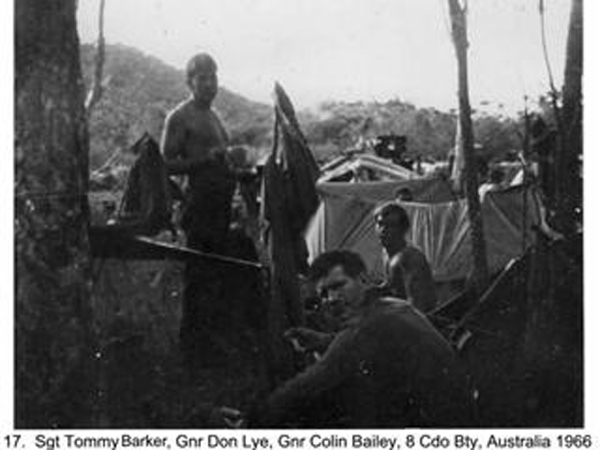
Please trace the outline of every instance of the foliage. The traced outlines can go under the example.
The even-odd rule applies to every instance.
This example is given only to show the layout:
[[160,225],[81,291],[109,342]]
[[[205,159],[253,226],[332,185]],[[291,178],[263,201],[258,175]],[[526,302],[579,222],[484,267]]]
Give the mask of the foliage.
[[[358,137],[373,138],[381,134],[393,133],[407,136],[409,154],[414,155],[418,154],[433,159],[445,159],[449,151],[453,147],[456,133],[456,116],[454,112],[445,112],[432,108],[419,108],[409,103],[394,100],[382,103],[374,102],[328,103],[321,106],[319,114],[308,118],[306,127],[308,139],[317,148],[326,147],[327,144],[342,148],[350,147],[355,144]],[[498,114],[482,113],[475,111],[473,117],[475,140],[481,147],[481,155],[487,160],[502,158],[511,150],[520,149],[521,145],[520,135],[521,121]]]
[[476,142],[481,145],[481,154],[486,160],[501,159],[505,159],[509,151],[521,149],[522,145],[521,137],[523,129],[519,121],[499,115],[494,115],[485,113],[475,115],[474,120],[474,133]]
[[319,145],[334,144],[341,148],[351,147],[355,143],[359,136],[369,139],[381,134],[393,133],[408,136],[408,150],[414,154],[418,153],[435,158],[443,158],[453,144],[455,132],[455,117],[449,113],[443,113],[433,108],[423,109],[398,100],[394,100],[383,103],[373,102],[366,103],[362,102],[345,103],[341,102],[322,104],[318,115],[307,124],[307,135],[310,142]]

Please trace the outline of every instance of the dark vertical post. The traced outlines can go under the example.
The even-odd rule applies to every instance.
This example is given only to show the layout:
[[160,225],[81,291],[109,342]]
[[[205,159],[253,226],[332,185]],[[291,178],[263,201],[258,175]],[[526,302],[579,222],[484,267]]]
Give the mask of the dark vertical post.
[[561,118],[562,118],[562,134],[557,153],[555,170],[556,174],[557,223],[562,233],[569,234],[575,232],[577,220],[575,210],[582,194],[582,188],[578,171],[579,167],[578,159],[583,150],[582,133],[582,83],[583,61],[583,0],[573,0],[571,10],[566,52],[566,60],[564,74],[564,83],[562,91],[563,103]]

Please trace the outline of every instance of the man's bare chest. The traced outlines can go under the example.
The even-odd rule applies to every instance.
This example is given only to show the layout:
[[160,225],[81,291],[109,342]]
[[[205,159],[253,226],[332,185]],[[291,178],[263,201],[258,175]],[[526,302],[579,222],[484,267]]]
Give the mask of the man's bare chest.
[[184,139],[186,150],[193,153],[204,152],[218,148],[224,149],[227,144],[227,139],[224,131],[217,117],[208,111],[202,114],[197,114],[191,113],[186,116],[184,122]]

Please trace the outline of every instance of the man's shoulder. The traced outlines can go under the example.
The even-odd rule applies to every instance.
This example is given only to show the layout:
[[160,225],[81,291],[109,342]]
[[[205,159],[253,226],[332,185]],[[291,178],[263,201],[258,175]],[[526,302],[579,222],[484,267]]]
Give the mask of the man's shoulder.
[[192,100],[189,98],[182,101],[167,113],[167,120],[170,121],[176,120],[180,120],[184,117],[190,113],[190,108],[192,104]]
[[428,336],[427,341],[431,343],[436,342],[446,347],[447,343],[424,314],[408,301],[392,297],[382,297],[376,303],[369,314],[365,315],[360,324],[360,329],[363,335],[370,335],[383,336],[387,339],[392,338],[398,339],[403,336]]
[[425,257],[424,253],[417,247],[413,245],[407,245],[403,251],[401,252],[404,254],[410,257]]
[[389,295],[385,295],[379,297],[374,304],[380,310],[384,310],[390,308],[401,310],[409,309],[413,308],[412,304],[407,300],[396,297]]
[[404,320],[407,317],[419,312],[414,307],[409,301],[395,297],[389,296],[382,296],[373,300],[369,307],[368,311],[363,315],[361,324],[365,326],[373,326],[374,323],[376,327],[383,322],[387,322],[391,319],[393,321],[400,319]]
[[424,262],[428,262],[423,252],[419,249],[411,245],[407,245],[406,247],[392,255],[388,257],[389,265],[394,266],[399,265],[404,266],[408,264],[412,264]]
[[413,265],[418,264],[428,263],[427,259],[424,253],[418,248],[411,245],[409,245],[397,254],[397,261],[404,265],[409,264]]

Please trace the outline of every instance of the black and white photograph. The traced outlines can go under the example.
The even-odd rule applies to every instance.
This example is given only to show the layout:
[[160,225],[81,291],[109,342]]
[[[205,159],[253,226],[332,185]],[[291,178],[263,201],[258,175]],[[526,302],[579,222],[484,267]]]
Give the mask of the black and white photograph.
[[[584,206],[595,202],[583,174],[594,177],[584,146],[583,86],[591,84],[584,67],[584,0],[13,0],[13,77],[14,118],[8,123],[13,163],[7,162],[13,215],[5,235],[14,242],[5,252],[14,263],[14,276],[4,278],[10,311],[3,313],[9,373],[6,426],[15,430],[499,430],[570,430],[568,435],[502,438],[477,448],[591,448],[600,437],[585,433],[593,423],[588,365],[593,360],[594,344],[587,336],[594,299],[584,291]],[[410,448],[413,442],[314,434],[306,443],[287,436],[253,445],[255,450],[287,448]],[[114,448],[241,448],[239,431],[226,431],[229,440],[206,445],[194,440],[122,442]],[[29,440],[23,448],[90,448],[56,436],[56,441]],[[21,448],[15,437],[6,436],[5,448]],[[594,279],[593,267],[586,263],[586,282]],[[596,125],[586,116],[586,134]],[[418,447],[437,446],[421,438]]]

